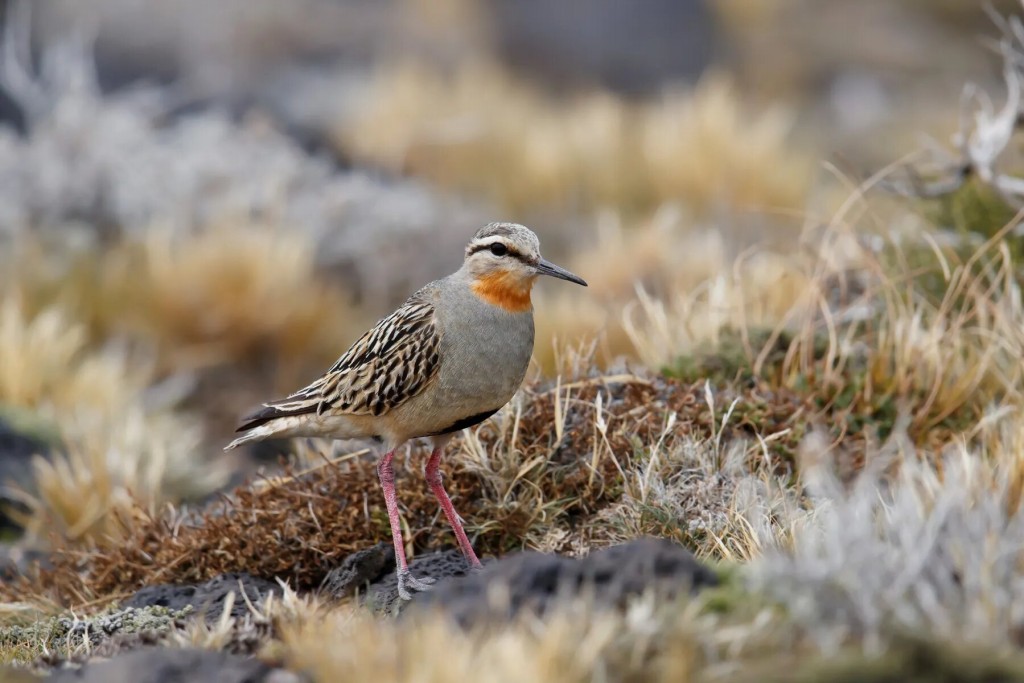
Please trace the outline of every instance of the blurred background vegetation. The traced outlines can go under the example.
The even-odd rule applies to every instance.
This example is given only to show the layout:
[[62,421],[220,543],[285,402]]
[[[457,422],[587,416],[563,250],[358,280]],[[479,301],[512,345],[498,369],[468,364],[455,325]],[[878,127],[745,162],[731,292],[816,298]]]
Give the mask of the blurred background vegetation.
[[[808,294],[823,265],[836,277],[862,264],[864,242],[898,240],[913,232],[978,231],[986,239],[1014,214],[1004,203],[978,192],[926,205],[877,192],[867,208],[855,190],[874,173],[920,148],[926,134],[945,141],[959,129],[964,84],[1001,92],[1001,62],[984,38],[998,35],[994,22],[974,0],[566,0],[91,0],[4,1],[0,93],[0,474],[18,483],[6,489],[15,523],[85,539],[112,531],[111,510],[201,497],[251,467],[259,452],[230,461],[220,452],[238,417],[260,399],[289,391],[316,376],[362,331],[417,287],[458,267],[466,238],[490,219],[522,222],[536,229],[549,256],[589,279],[589,290],[538,287],[537,372],[555,375],[566,345],[592,345],[599,367],[634,361],[659,369],[718,345],[728,329],[792,324],[795,311],[819,307]],[[841,297],[846,290],[836,280],[825,295]],[[1019,3],[1001,0],[994,8],[1011,13]]]

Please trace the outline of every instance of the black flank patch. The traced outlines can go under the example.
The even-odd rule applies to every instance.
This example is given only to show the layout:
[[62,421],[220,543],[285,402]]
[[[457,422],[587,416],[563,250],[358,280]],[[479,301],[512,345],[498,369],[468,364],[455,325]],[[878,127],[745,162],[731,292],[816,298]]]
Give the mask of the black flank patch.
[[486,420],[498,411],[498,409],[493,409],[458,420],[450,426],[437,432],[426,435],[429,436],[438,436],[453,433],[469,427],[474,426]]

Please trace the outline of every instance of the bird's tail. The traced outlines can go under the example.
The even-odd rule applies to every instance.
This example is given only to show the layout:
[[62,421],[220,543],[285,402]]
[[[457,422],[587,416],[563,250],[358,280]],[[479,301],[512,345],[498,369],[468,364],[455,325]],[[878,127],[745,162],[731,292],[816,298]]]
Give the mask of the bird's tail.
[[306,413],[310,410],[297,410],[290,404],[276,405],[272,403],[264,405],[261,409],[245,418],[243,424],[235,431],[243,434],[226,446],[223,450],[230,450],[244,444],[271,438],[283,438],[302,435],[302,427],[307,424]]
[[223,450],[231,450],[246,443],[254,442],[275,436],[275,431],[271,425],[264,425],[251,429],[225,446]]

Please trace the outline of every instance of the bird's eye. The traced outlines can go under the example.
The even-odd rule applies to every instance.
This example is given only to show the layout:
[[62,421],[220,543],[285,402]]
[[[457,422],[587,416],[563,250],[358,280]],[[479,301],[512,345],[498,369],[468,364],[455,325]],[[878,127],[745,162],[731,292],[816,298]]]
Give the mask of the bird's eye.
[[508,249],[505,244],[499,243],[495,243],[490,246],[490,250],[493,255],[498,256],[503,256],[508,253]]

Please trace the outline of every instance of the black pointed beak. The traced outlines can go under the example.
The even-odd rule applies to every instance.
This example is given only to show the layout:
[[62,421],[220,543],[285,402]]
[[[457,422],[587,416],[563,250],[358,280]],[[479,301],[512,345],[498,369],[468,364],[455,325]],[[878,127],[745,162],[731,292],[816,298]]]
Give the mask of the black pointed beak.
[[537,264],[536,268],[539,273],[572,282],[587,287],[587,282],[565,269],[558,266],[542,258]]

